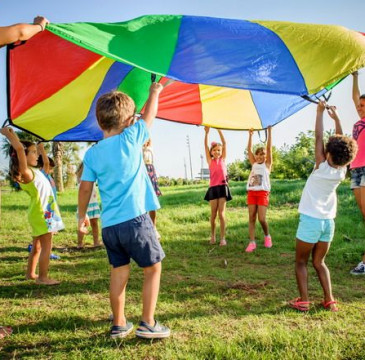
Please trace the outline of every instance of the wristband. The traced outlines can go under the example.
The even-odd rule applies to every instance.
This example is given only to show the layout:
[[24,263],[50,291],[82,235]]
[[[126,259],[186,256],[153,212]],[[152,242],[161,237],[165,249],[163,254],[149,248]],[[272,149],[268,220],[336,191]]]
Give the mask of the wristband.
[[38,23],[35,25],[39,25],[41,27],[41,31],[44,31],[44,28],[42,24]]

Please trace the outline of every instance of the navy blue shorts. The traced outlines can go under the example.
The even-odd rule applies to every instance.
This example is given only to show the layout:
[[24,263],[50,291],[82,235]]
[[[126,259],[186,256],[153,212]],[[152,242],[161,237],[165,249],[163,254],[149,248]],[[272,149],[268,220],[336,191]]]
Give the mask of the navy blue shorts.
[[162,261],[165,256],[165,254],[159,242],[156,237],[154,226],[148,214],[144,214],[133,219],[111,226],[102,229],[102,236],[107,252],[110,264],[115,268],[129,264],[131,258],[141,267],[148,267]]

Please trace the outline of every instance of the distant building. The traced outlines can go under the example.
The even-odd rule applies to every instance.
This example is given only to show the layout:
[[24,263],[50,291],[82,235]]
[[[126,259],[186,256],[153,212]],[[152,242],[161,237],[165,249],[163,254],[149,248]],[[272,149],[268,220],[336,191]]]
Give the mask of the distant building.
[[200,175],[196,177],[198,179],[209,180],[210,176],[210,173],[208,168],[203,168],[202,167],[201,172],[197,173]]

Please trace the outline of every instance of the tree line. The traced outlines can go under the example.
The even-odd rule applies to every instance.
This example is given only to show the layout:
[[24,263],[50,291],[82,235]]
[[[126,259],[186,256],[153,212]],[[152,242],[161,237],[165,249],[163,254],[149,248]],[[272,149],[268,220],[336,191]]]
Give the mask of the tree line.
[[[314,153],[315,136],[314,131],[310,130],[306,132],[300,132],[295,139],[295,143],[291,145],[286,144],[280,148],[273,147],[272,151],[273,161],[272,171],[270,177],[276,179],[306,179],[313,169],[315,162],[315,151]],[[245,161],[237,160],[227,166],[228,175],[230,180],[247,180],[252,167],[247,157],[247,149],[245,152]],[[333,131],[326,131],[324,137],[325,143],[329,136],[335,135]],[[259,147],[264,145],[256,144],[254,150]]]

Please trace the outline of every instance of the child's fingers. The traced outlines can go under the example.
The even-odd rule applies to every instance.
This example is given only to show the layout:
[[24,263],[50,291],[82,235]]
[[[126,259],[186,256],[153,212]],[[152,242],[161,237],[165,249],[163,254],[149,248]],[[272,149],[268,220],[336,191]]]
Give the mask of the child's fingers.
[[79,229],[80,233],[84,234],[88,234],[88,230],[86,226],[83,226]]

